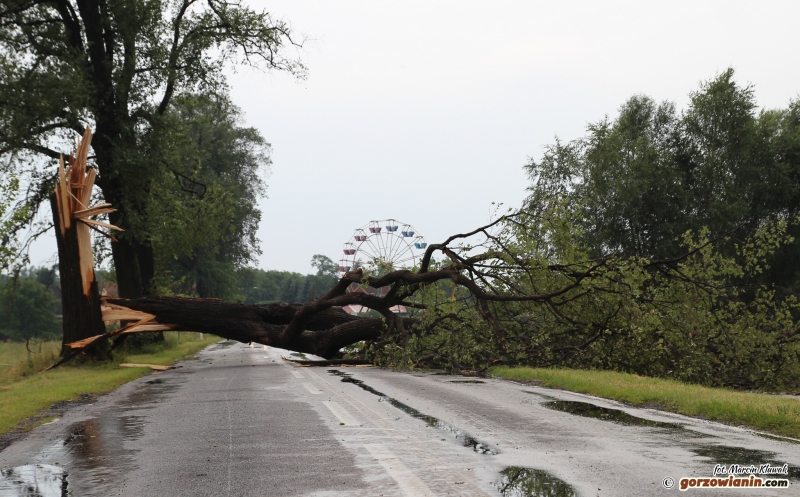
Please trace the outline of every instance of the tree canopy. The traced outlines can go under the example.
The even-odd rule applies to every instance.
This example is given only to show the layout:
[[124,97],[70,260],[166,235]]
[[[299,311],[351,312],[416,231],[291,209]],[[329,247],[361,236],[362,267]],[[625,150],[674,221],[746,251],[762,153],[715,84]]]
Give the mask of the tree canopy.
[[311,263],[317,270],[317,274],[302,275],[298,273],[283,271],[267,271],[250,268],[243,268],[237,274],[241,298],[238,300],[246,304],[267,304],[277,302],[285,302],[295,304],[303,304],[326,293],[338,282],[337,265],[328,257],[317,253],[312,259]]
[[256,129],[242,126],[242,112],[224,96],[184,95],[175,99],[168,116],[172,121],[169,137],[160,136],[170,149],[164,152],[175,156],[172,169],[160,171],[161,179],[151,187],[148,205],[149,221],[146,228],[153,245],[159,294],[170,292],[235,300],[237,296],[237,272],[251,262],[260,251],[256,233],[261,216],[257,203],[266,193],[265,177],[270,167],[270,146]]
[[[92,164],[98,171],[97,184],[103,197],[119,210],[110,216],[111,222],[126,230],[112,248],[121,295],[139,296],[151,290],[156,266],[152,234],[149,230],[151,190],[163,181],[165,171],[184,172],[183,158],[169,153],[171,147],[154,137],[171,136],[175,99],[187,94],[218,95],[226,93],[222,69],[228,61],[305,76],[305,68],[296,60],[286,55],[287,48],[296,44],[288,24],[234,2],[211,0],[154,1],[134,0],[8,0],[0,6],[0,151],[5,172],[16,171],[26,174],[30,182],[28,201],[31,216],[50,192],[48,160],[56,159],[88,125],[94,128]],[[180,184],[183,180],[178,174],[172,180]]]
[[[669,102],[657,103],[649,97],[636,95],[624,103],[615,119],[605,119],[589,126],[587,135],[568,143],[558,142],[547,147],[542,159],[529,162],[527,169],[533,181],[528,205],[534,210],[544,208],[549,201],[567,198],[582,230],[580,240],[596,255],[608,252],[658,258],[676,256],[681,250],[681,235],[688,230],[708,228],[710,237],[717,237],[739,227],[725,250],[726,254],[734,254],[733,242],[743,240],[768,221],[777,219],[790,220],[799,213],[800,203],[800,101],[794,100],[784,109],[758,111],[752,86],[738,85],[730,68],[691,93],[689,107],[681,113]],[[791,288],[800,282],[800,245],[792,242],[775,252],[771,271],[760,278]],[[797,224],[789,223],[789,233],[796,237],[800,232]]]
[[0,333],[15,340],[44,339],[58,339],[60,334],[60,324],[56,313],[59,303],[53,290],[58,288],[55,269],[42,267],[34,269],[23,269],[14,276],[0,278]]

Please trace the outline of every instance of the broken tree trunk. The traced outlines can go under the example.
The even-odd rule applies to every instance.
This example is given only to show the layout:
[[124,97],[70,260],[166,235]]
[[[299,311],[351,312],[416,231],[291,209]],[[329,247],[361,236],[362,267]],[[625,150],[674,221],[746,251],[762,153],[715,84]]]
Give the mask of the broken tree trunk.
[[[111,225],[91,219],[91,217],[113,211],[108,203],[89,208],[96,172],[92,169],[87,170],[86,164],[92,132],[87,128],[73,155],[69,158],[69,166],[65,166],[63,155],[58,166],[58,183],[50,198],[55,228],[58,251],[63,314],[63,327],[62,356],[70,352],[68,344],[105,333],[105,327],[101,312],[101,303],[95,274],[91,242],[90,229],[97,230],[101,227],[119,229]],[[100,347],[94,347],[93,352],[101,356],[105,354]]]
[[136,321],[126,327],[73,343],[68,346],[76,349],[86,347],[98,340],[134,333],[176,330],[187,330],[214,334],[221,337],[246,343],[252,342],[320,356],[327,358],[333,357],[341,348],[362,340],[374,340],[379,338],[385,330],[384,319],[353,316],[336,307],[330,307],[315,313],[304,321],[301,332],[292,334],[290,325],[297,317],[303,306],[284,303],[258,306],[229,303],[214,299],[193,299],[173,297],[135,299],[105,298],[103,304],[103,319]]
[[[228,303],[215,299],[190,299],[170,297],[141,298],[137,299],[105,298],[103,304],[103,320],[134,321],[123,328],[68,344],[70,348],[81,349],[108,338],[134,333],[174,330],[204,332],[242,342],[252,342],[330,358],[336,355],[342,348],[357,342],[370,340],[382,344],[391,336],[408,336],[417,322],[413,319],[401,317],[391,311],[398,306],[420,307],[408,299],[424,285],[447,279],[470,290],[484,317],[492,323],[499,337],[505,338],[488,310],[487,302],[493,299],[506,298],[486,293],[470,278],[464,275],[465,263],[470,264],[472,260],[463,260],[448,248],[447,244],[454,240],[471,236],[494,225],[497,221],[472,233],[450,237],[444,244],[429,245],[418,271],[404,270],[394,271],[379,277],[368,276],[360,269],[346,273],[328,293],[299,306],[285,303],[260,306]],[[434,249],[441,251],[454,259],[452,264],[434,271],[428,271]],[[355,304],[379,312],[382,317],[364,317],[348,315],[341,307]],[[374,288],[390,287],[388,292],[377,295],[361,292],[347,292],[353,283],[367,285]],[[521,299],[548,299],[549,295],[521,297]]]
[[[377,276],[366,275],[363,268],[345,273],[333,288],[324,295],[303,304],[241,305],[214,299],[192,299],[169,297],[141,298],[136,299],[104,298],[102,316],[107,321],[121,320],[133,322],[120,329],[68,344],[72,348],[81,349],[108,338],[133,333],[173,330],[204,332],[247,343],[252,342],[332,358],[344,347],[362,341],[375,341],[376,346],[389,343],[392,337],[402,338],[424,333],[426,326],[436,325],[438,319],[427,325],[420,319],[404,318],[391,311],[399,307],[425,309],[424,304],[414,301],[415,294],[424,286],[444,282],[466,289],[471,295],[467,304],[475,306],[478,313],[489,325],[500,342],[506,342],[506,333],[494,315],[489,304],[502,305],[509,302],[535,302],[559,312],[558,306],[575,298],[567,293],[580,287],[582,281],[597,276],[613,256],[592,260],[583,265],[552,264],[540,269],[561,277],[565,285],[553,291],[527,294],[509,284],[505,274],[529,271],[528,258],[498,243],[501,248],[468,257],[448,245],[481,233],[491,240],[496,240],[489,229],[510,219],[517,223],[520,213],[502,218],[469,233],[454,235],[441,244],[429,244],[417,270],[401,269]],[[383,317],[365,317],[349,315],[341,307],[355,304],[378,312]],[[367,285],[373,288],[390,288],[378,295],[347,291],[351,284]],[[564,315],[565,320],[589,327],[595,331],[605,329],[606,324],[597,325],[579,322]],[[431,266],[434,251],[441,252],[449,261]],[[443,319],[451,318],[453,312],[443,315]]]

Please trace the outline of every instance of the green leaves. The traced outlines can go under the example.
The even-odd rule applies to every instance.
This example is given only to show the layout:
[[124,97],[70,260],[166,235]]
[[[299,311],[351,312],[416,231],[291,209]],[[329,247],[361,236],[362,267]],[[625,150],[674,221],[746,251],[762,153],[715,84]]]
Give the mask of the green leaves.
[[57,338],[60,331],[60,324],[56,315],[57,301],[50,289],[35,279],[28,277],[7,279],[0,286],[0,330],[17,340],[26,340],[34,338],[45,339],[52,339]]
[[[257,249],[254,234],[259,214],[253,206],[252,189],[262,186],[256,171],[267,164],[268,146],[258,134],[231,121],[239,117],[226,100],[227,88],[222,69],[227,63],[243,63],[255,68],[288,72],[303,79],[306,68],[286,50],[299,45],[287,23],[241,4],[211,0],[100,0],[45,2],[10,0],[0,4],[0,153],[5,171],[16,173],[31,185],[30,204],[34,211],[46,197],[54,159],[71,149],[75,136],[89,124],[95,132],[90,160],[98,172],[97,184],[105,200],[119,210],[111,216],[111,222],[125,229],[118,242],[125,247],[113,252],[122,291],[136,297],[152,289],[154,245],[180,260],[205,235],[213,232],[202,228],[216,223],[226,241],[235,240],[226,251],[233,267],[238,267]],[[188,135],[176,123],[194,120],[194,131],[217,120],[209,112],[211,96],[218,97],[222,127],[212,138],[228,148],[220,153],[243,167],[222,172],[205,166],[224,163],[210,145],[192,149]],[[179,199],[171,175],[181,176],[178,182],[215,183],[204,201]],[[154,207],[158,194],[165,209],[172,209],[173,218]],[[206,103],[191,103],[189,95],[205,95]],[[208,222],[196,227],[199,216],[205,216]],[[262,164],[258,168],[246,164],[254,160]]]
[[[659,259],[677,256],[682,248],[677,241],[683,232],[708,228],[712,237],[719,237],[737,227],[743,228],[732,235],[740,241],[757,230],[761,224],[777,217],[785,219],[800,213],[798,181],[800,166],[800,124],[797,103],[791,103],[787,109],[757,112],[753,87],[738,85],[730,69],[707,82],[690,95],[690,105],[680,114],[670,102],[657,103],[647,96],[634,96],[622,105],[617,118],[589,125],[585,137],[566,144],[558,142],[548,148],[540,161],[531,161],[526,167],[533,181],[527,205],[531,210],[544,209],[553,201],[567,199],[574,207],[580,240],[595,256],[611,252]],[[761,277],[787,286],[800,279],[800,261],[791,255],[792,265],[780,274],[766,274]],[[732,240],[721,250],[730,255],[735,251]],[[797,246],[792,242],[790,252],[797,252]]]
[[20,227],[24,225],[28,219],[29,208],[24,204],[15,207],[14,202],[19,192],[19,181],[15,176],[11,176],[6,183],[0,185],[0,269],[5,270],[15,264],[20,267],[24,264],[25,258],[20,255],[21,246],[17,234]]
[[512,300],[490,299],[489,308],[507,336],[501,340],[477,309],[476,298],[463,288],[445,280],[422,287],[411,300],[424,309],[413,315],[416,321],[409,334],[389,337],[389,343],[368,350],[375,360],[397,367],[433,366],[447,369],[481,371],[494,364],[523,364],[538,367],[556,365],[568,367],[610,369],[709,385],[769,389],[800,388],[800,338],[795,316],[800,315],[797,298],[776,298],[775,291],[764,285],[753,290],[738,283],[764,269],[762,261],[791,240],[783,220],[765,224],[741,244],[737,253],[728,257],[716,248],[725,241],[710,239],[708,230],[685,233],[681,239],[683,257],[660,262],[634,256],[591,259],[569,235],[575,227],[570,220],[575,210],[552,209],[529,216],[510,219],[496,230],[484,247],[489,255],[477,266],[464,265],[464,272],[488,294]]
[[149,142],[152,156],[161,158],[163,167],[150,188],[146,211],[148,220],[140,227],[152,242],[158,271],[161,292],[176,293],[233,299],[239,298],[235,273],[259,252],[256,230],[261,216],[256,203],[266,190],[264,179],[270,165],[269,146],[256,130],[239,126],[241,112],[225,97],[201,95],[183,95],[175,99],[175,109],[160,120],[156,135]]

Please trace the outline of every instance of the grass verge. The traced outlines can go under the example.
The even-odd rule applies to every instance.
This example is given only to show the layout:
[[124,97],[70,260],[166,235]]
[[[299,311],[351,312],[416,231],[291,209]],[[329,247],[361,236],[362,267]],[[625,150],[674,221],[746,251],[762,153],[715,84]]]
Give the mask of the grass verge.
[[[21,429],[30,429],[48,420],[43,418],[22,424],[26,420],[36,417],[38,411],[48,408],[57,402],[76,400],[83,394],[97,395],[107,393],[130,381],[150,373],[150,368],[121,368],[117,365],[121,362],[168,365],[183,357],[190,356],[220,339],[207,333],[202,341],[197,334],[184,332],[179,334],[168,332],[166,342],[136,355],[132,354],[118,357],[114,362],[102,364],[84,364],[76,365],[68,363],[50,371],[34,373],[15,378],[7,378],[0,386],[0,434]],[[0,344],[0,355],[4,346],[13,346],[17,344]],[[6,353],[6,357],[10,357],[11,353]]]
[[58,361],[62,341],[46,341],[36,340],[26,345],[24,342],[0,342],[0,385],[8,383],[42,370]]
[[742,392],[719,388],[712,388],[682,383],[677,381],[643,377],[632,374],[604,371],[591,371],[564,369],[544,369],[498,366],[490,370],[491,375],[508,379],[535,382],[542,386],[558,388],[638,405],[656,406],[672,412],[740,425],[785,436],[800,438],[800,400],[773,395]]

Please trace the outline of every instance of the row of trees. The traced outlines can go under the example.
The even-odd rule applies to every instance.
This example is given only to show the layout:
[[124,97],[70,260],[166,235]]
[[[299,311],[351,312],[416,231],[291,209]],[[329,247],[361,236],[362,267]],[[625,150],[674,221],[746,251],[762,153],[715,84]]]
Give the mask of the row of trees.
[[[730,233],[732,241],[720,249],[727,255],[735,254],[735,241],[741,242],[766,223],[776,219],[793,220],[800,212],[800,100],[791,101],[785,109],[758,110],[752,86],[742,86],[736,82],[733,69],[729,69],[691,93],[688,109],[679,113],[671,102],[658,103],[646,96],[636,95],[623,104],[616,119],[606,119],[588,126],[587,135],[571,142],[550,144],[540,160],[532,160],[526,167],[533,182],[527,208],[535,210],[549,209],[552,202],[568,202],[580,231],[577,239],[595,256],[612,252],[620,255],[659,258],[674,257],[682,251],[682,235],[689,230],[698,231],[706,227],[711,238]],[[800,239],[778,249],[769,261],[770,268],[758,277],[758,282],[778,285],[792,294],[800,290]],[[795,239],[800,233],[800,225],[790,222],[787,233]]]
[[[57,339],[61,338],[60,313],[60,289],[57,268],[34,268],[24,268],[11,276],[0,276],[0,340]],[[247,304],[267,304],[277,302],[302,304],[323,294],[337,283],[336,266],[328,257],[316,254],[312,260],[318,271],[314,274],[302,275],[298,273],[283,271],[268,271],[247,267],[241,268],[231,273],[233,291],[223,295],[214,295],[214,297]],[[198,285],[185,289],[187,278],[179,281],[172,280],[166,292],[200,297]],[[98,271],[98,280],[104,283],[115,283],[114,271]]]
[[255,304],[281,302],[300,304],[321,296],[337,283],[337,266],[330,258],[318,254],[313,257],[312,264],[317,270],[316,274],[303,275],[294,272],[280,271],[267,271],[251,268],[244,268],[238,272],[239,288],[239,298],[235,300],[247,304]]
[[731,69],[700,86],[682,113],[672,103],[658,103],[645,96],[634,96],[621,107],[618,117],[590,125],[584,138],[547,147],[543,157],[526,165],[533,182],[524,209],[486,231],[486,241],[447,255],[444,267],[454,267],[490,297],[482,308],[474,288],[442,281],[421,289],[412,300],[420,309],[413,331],[388,337],[364,348],[361,353],[393,366],[432,365],[449,368],[481,370],[495,363],[610,369],[708,384],[772,390],[800,389],[800,250],[798,212],[800,205],[800,101],[792,101],[787,108],[757,111],[752,87],[738,85]]
[[14,277],[0,276],[0,340],[9,339],[19,341],[34,339],[56,340],[61,338],[61,327],[57,316],[60,305],[57,273],[54,268],[41,267],[22,269]]

